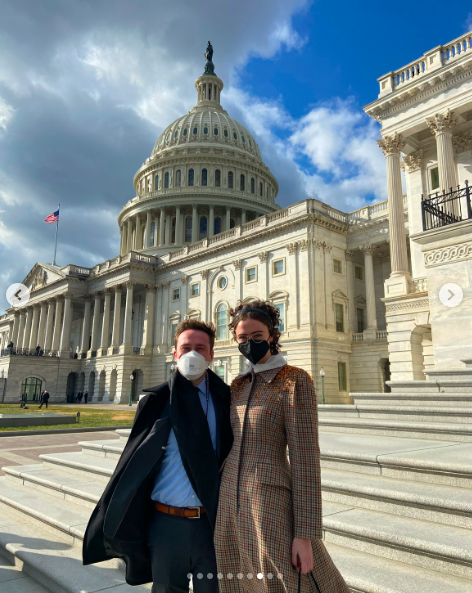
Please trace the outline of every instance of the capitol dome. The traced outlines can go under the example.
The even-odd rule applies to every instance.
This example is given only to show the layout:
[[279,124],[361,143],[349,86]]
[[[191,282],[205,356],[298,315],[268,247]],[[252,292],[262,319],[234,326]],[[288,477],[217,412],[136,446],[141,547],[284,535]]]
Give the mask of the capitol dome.
[[166,127],[159,137],[150,156],[133,177],[136,196],[125,205],[118,218],[121,231],[121,255],[130,251],[144,251],[151,254],[163,254],[199,240],[207,239],[279,209],[275,201],[278,191],[277,181],[263,161],[259,148],[251,133],[224,110],[220,103],[223,81],[215,75],[213,61],[208,59],[204,74],[196,80],[197,103],[189,112]]

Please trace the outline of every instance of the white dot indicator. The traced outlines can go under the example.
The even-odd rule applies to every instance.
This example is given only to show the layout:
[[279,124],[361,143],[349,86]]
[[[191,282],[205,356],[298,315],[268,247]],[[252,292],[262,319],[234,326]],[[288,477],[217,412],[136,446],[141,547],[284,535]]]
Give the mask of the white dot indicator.
[[224,576],[223,573],[219,572],[217,575],[217,579],[219,579],[219,580],[223,579]]
[[227,578],[231,580],[233,578],[233,574],[232,573],[228,573],[227,576]]
[[257,576],[257,577],[259,580],[263,579],[263,575],[262,573],[258,573]]
[[252,573],[248,573],[247,576],[247,577],[250,581],[253,577],[253,574]]
[[198,579],[202,579],[203,578],[203,574],[202,573],[198,573],[197,576]]
[[243,578],[243,574],[242,573],[238,573],[237,576],[237,578],[241,580]]
[[207,577],[209,580],[213,579],[213,575],[212,573],[208,573],[207,576]]
[[7,301],[14,307],[20,307],[26,305],[30,299],[30,291],[28,287],[20,283],[15,283],[8,287],[6,294]]
[[282,579],[283,577],[284,576],[280,573],[278,573],[277,576],[278,579]]
[[269,580],[273,578],[274,574],[273,576],[273,573],[269,572],[268,574],[267,572],[267,577]]

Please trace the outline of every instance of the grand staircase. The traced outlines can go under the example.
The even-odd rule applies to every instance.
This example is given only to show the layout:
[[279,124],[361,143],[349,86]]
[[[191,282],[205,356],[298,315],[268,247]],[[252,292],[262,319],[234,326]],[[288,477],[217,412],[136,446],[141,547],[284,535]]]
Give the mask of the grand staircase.
[[[327,548],[354,593],[472,593],[472,397],[463,392],[441,393],[433,390],[429,393],[353,394],[355,405],[319,405],[323,500],[324,537]],[[77,453],[42,454],[42,464],[4,467],[6,476],[0,479],[0,553],[23,574],[40,584],[30,593],[91,593],[101,591],[109,593],[139,593],[150,590],[150,586],[130,587],[125,584],[123,568],[118,561],[85,567],[81,564],[81,544],[88,518],[113,470],[130,431],[118,430],[119,439],[81,443],[82,451]],[[24,593],[16,587],[14,593]]]

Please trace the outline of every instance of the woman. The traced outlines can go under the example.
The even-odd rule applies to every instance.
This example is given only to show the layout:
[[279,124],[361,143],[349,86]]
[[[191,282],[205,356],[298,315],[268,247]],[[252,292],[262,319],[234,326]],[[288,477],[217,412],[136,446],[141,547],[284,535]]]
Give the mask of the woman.
[[[333,563],[322,542],[321,488],[316,398],[312,379],[303,369],[288,366],[280,352],[279,311],[269,302],[253,301],[250,306],[240,305],[231,312],[232,320],[230,326],[240,351],[251,363],[250,370],[236,378],[232,384],[231,422],[234,435],[233,447],[224,464],[221,481],[220,500],[215,535],[215,544],[221,593],[262,593],[268,591],[275,593],[296,592],[299,586],[302,593],[349,593],[349,589]],[[287,458],[287,444],[290,462]]]

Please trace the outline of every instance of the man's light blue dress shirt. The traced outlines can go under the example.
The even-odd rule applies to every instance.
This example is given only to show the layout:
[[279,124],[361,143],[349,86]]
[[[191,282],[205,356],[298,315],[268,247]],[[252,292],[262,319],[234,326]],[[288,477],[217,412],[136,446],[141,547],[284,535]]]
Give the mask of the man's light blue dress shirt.
[[[201,502],[197,496],[191,484],[183,465],[174,431],[171,429],[160,471],[156,478],[153,491],[150,497],[154,500],[169,505],[179,507],[189,507],[202,506]],[[216,416],[211,394],[209,394],[208,409],[208,414],[207,418],[209,426],[212,443],[216,452]],[[200,400],[204,413],[206,412],[206,378],[198,386]]]

